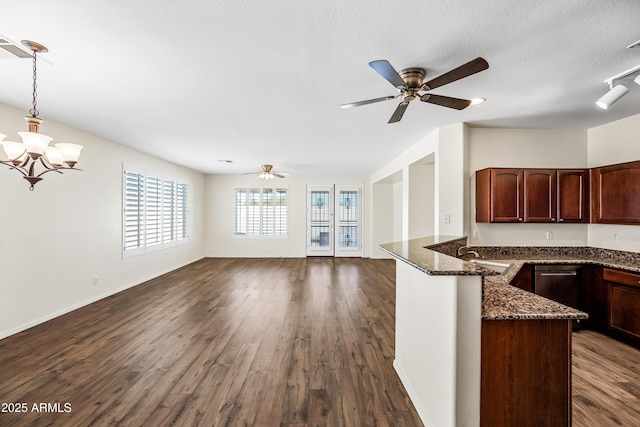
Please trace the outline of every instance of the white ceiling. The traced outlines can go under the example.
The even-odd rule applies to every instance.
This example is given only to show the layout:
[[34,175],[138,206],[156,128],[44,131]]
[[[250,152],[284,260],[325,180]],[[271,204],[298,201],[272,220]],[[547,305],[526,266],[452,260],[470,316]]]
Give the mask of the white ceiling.
[[[0,34],[16,42],[29,38],[50,48],[38,66],[38,98],[40,115],[207,173],[234,173],[258,170],[261,163],[274,163],[277,170],[300,174],[315,173],[368,175],[437,127],[463,121],[479,126],[541,128],[588,128],[640,113],[640,87],[629,78],[622,80],[630,92],[605,112],[593,104],[608,88],[602,81],[640,64],[640,50],[625,47],[640,39],[640,2],[636,0],[403,0],[393,1],[371,0],[140,0],[118,1],[90,0],[0,0]],[[339,104],[396,94],[395,89],[367,65],[371,60],[386,59],[398,70],[418,66],[427,69],[427,80],[481,55],[491,64],[488,70],[437,89],[434,93],[464,98],[486,97],[486,103],[459,111],[416,101],[410,105],[401,123],[386,124],[399,101],[393,100],[342,111]],[[0,60],[0,102],[28,110],[31,100],[31,61],[27,60]]]

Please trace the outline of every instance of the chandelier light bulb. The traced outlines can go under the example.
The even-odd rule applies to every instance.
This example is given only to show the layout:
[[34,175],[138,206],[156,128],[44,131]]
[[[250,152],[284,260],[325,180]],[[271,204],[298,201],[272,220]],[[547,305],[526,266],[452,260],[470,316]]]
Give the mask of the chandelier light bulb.
[[59,149],[53,146],[49,146],[45,148],[44,153],[46,160],[54,166],[59,167],[63,166],[64,160],[63,156]]

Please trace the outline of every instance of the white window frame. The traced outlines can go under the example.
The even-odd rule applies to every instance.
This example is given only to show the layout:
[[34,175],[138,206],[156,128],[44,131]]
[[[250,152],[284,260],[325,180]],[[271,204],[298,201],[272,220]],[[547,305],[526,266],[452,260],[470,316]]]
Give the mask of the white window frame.
[[[288,239],[290,230],[290,220],[291,194],[287,186],[244,186],[233,188],[233,198],[232,233],[234,238],[243,239]],[[238,232],[238,209],[237,196],[239,191],[246,191],[246,202],[248,205],[249,196],[251,190],[255,195],[255,190],[259,190],[258,222],[250,222],[249,208],[247,204],[245,207],[247,210],[244,227],[245,233]],[[275,212],[276,207],[275,202],[276,198],[275,194],[279,191],[284,191],[286,195],[286,217],[284,222],[285,226],[285,234],[275,234],[278,227],[277,222],[278,215]],[[273,209],[273,217],[271,226],[272,234],[265,234],[265,230],[269,230],[264,222],[266,215],[264,211],[265,207],[264,200],[264,193],[272,193],[274,202]],[[253,225],[253,232],[248,232]]]
[[[149,253],[187,243],[190,238],[191,219],[190,214],[190,185],[185,179],[181,180],[166,176],[123,164],[122,175],[122,238],[121,245],[123,258]],[[136,175],[141,185],[139,192],[128,192],[127,179],[129,175],[134,180]],[[133,245],[127,244],[132,231],[137,234],[137,242]],[[157,190],[151,193],[155,195],[155,203],[151,203],[148,195],[151,188]],[[132,221],[138,221],[137,230],[135,224],[132,229],[127,225]],[[138,213],[136,218],[131,214],[132,210]],[[137,202],[137,208],[130,207]],[[157,231],[150,235],[152,229]],[[154,180],[156,185],[150,186]],[[171,195],[170,201],[167,195]]]

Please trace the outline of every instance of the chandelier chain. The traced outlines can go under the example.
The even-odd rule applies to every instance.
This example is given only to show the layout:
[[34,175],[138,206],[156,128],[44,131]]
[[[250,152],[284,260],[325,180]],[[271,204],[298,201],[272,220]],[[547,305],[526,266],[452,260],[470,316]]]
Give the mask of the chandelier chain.
[[33,52],[33,82],[32,105],[32,109],[29,111],[32,117],[38,117],[39,113],[37,109],[37,63],[36,65],[37,59],[37,54],[35,50]]

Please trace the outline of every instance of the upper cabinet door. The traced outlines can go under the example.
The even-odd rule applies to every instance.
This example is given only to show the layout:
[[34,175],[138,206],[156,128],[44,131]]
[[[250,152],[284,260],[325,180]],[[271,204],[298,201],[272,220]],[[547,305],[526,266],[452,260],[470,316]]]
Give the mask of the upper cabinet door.
[[524,169],[524,222],[534,222],[539,223],[556,222],[556,170],[532,169]]
[[488,168],[476,171],[476,222],[523,222],[523,169]]
[[592,222],[597,223],[622,224],[640,224],[640,161],[626,163],[596,168],[592,169],[591,183],[592,193]]
[[523,187],[523,169],[491,169],[490,174],[491,186],[490,184],[491,216],[491,222],[523,222],[523,204],[524,200]]
[[589,223],[589,174],[588,170],[557,170],[557,221],[561,223]]

